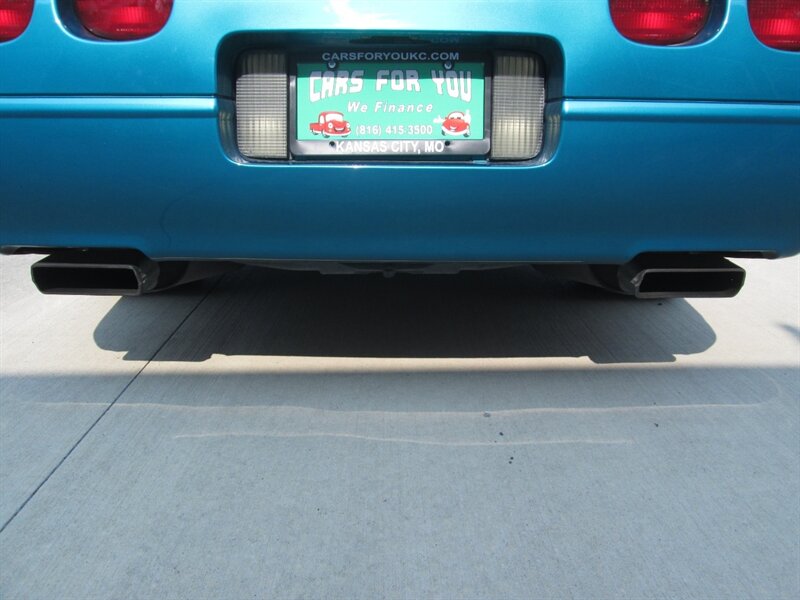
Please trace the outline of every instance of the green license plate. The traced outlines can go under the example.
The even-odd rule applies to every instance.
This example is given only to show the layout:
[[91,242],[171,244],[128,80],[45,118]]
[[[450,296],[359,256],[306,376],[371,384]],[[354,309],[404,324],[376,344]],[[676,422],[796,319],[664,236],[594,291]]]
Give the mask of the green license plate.
[[296,66],[293,153],[301,155],[427,156],[436,155],[464,156],[486,154],[488,147],[485,107],[486,92],[483,62],[374,62],[358,61],[333,64],[318,62],[298,62]]

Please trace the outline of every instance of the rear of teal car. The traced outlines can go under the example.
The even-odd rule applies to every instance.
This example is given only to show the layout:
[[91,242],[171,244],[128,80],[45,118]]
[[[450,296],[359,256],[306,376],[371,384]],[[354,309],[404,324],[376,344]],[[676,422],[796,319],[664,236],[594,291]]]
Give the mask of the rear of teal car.
[[728,257],[785,257],[800,252],[800,0],[487,0],[483,1],[349,0],[0,0],[0,244],[5,253],[40,253],[47,256],[33,268],[34,283],[45,293],[136,294],[156,291],[245,263],[336,272],[403,271],[420,272],[524,264],[639,297],[735,295],[745,275]]

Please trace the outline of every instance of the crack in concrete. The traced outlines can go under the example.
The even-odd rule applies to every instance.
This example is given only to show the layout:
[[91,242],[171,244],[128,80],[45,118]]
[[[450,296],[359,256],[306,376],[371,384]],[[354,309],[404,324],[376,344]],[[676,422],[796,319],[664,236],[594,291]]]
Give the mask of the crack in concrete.
[[21,512],[71,455],[95,427],[132,385],[188,320],[207,299],[217,287],[224,276],[218,278],[209,288],[206,293],[166,337],[145,363],[126,384],[123,388],[65,454],[0,528],[1,535],[9,525]]

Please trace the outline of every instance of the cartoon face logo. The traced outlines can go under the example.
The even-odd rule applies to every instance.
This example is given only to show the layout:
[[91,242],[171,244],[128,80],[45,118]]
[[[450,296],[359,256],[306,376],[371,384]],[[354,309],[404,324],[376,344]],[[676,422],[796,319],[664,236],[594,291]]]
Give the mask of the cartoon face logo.
[[470,127],[471,117],[468,110],[466,113],[459,111],[453,111],[447,115],[447,117],[441,121],[442,125],[442,134],[449,136],[458,136],[469,137],[470,133]]
[[342,113],[335,111],[326,111],[319,114],[318,121],[310,124],[310,131],[315,135],[322,135],[323,137],[338,136],[343,137],[349,135],[351,131],[349,122],[345,120]]

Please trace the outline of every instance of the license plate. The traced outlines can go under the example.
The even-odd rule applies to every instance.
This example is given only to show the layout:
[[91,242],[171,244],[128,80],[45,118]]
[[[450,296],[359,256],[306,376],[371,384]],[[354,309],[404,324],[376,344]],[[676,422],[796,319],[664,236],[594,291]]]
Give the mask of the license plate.
[[[487,95],[485,64],[482,60],[452,61],[355,61],[329,62],[299,60],[296,64],[292,150],[295,156],[314,156],[415,157],[464,157],[485,155],[490,150],[486,111]],[[377,57],[382,53],[363,53]]]

